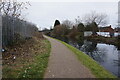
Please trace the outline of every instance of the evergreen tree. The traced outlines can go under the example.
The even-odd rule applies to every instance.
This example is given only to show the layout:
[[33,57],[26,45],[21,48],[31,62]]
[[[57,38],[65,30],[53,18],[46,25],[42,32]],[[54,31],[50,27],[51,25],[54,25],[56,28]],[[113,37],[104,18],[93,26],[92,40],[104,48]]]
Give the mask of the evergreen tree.
[[54,27],[58,25],[60,25],[60,24],[59,20],[55,20]]
[[77,30],[80,32],[84,32],[85,27],[84,27],[83,23],[79,23],[81,24],[78,24]]

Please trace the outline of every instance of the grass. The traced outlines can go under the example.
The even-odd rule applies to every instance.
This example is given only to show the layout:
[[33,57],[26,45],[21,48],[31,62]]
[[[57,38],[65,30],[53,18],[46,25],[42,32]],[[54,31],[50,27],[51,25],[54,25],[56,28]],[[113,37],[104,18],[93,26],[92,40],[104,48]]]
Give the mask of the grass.
[[51,45],[49,41],[45,39],[41,40],[37,40],[36,38],[36,44],[33,44],[32,48],[31,49],[31,54],[32,54],[30,58],[29,57],[27,58],[28,57],[22,58],[20,57],[15,61],[16,62],[9,65],[5,64],[3,66],[3,78],[26,78],[24,79],[29,78],[42,79],[44,75],[45,71],[47,67],[49,55],[50,55]]
[[[59,41],[69,48],[69,49],[75,53],[81,63],[87,67],[92,73],[94,75],[95,75],[96,78],[117,78],[117,77],[108,71],[106,70],[101,66],[99,65],[101,64],[99,64],[87,55],[76,48],[64,42],[57,39],[55,39]],[[54,38],[53,37],[53,39],[54,39]]]
[[48,40],[44,40],[45,44],[46,43],[44,47],[46,50],[46,51],[41,54],[35,56],[35,60],[33,64],[28,64],[30,65],[25,66],[25,68],[23,68],[22,73],[21,71],[18,77],[22,78],[20,77],[27,78],[43,78],[46,67],[47,69],[48,60],[50,53],[50,44]]

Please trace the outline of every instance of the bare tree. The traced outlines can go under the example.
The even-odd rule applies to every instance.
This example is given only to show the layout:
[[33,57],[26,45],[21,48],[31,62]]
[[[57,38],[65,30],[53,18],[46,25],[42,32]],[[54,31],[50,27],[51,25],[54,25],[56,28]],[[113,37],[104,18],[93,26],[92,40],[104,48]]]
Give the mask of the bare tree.
[[17,0],[6,0],[8,1],[4,0],[0,3],[0,9],[3,15],[5,15],[15,17],[20,17],[21,16],[21,12],[23,9],[27,9],[27,5],[30,5],[30,3],[28,2],[23,3],[25,2],[17,2]]
[[103,13],[97,13],[94,11],[93,11],[90,13],[85,15],[84,20],[85,23],[88,24],[95,22],[96,22],[98,26],[101,25],[105,25],[107,22],[107,15]]
[[77,16],[77,18],[75,18],[75,24],[76,26],[81,23],[82,23],[82,18],[81,20],[80,16]]
[[68,20],[64,20],[63,22],[62,20],[62,25],[67,26],[65,27],[72,28],[73,26],[73,22],[72,22]]

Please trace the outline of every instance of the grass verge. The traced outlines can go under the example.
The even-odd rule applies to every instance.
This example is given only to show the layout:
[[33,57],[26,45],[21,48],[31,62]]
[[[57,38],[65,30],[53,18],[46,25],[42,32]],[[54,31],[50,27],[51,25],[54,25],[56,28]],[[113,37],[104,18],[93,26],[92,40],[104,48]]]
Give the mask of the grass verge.
[[[59,41],[66,46],[72,51],[75,53],[81,63],[87,67],[93,74],[94,76],[95,74],[96,78],[117,78],[117,77],[108,71],[106,70],[99,64],[87,55],[76,48],[60,40],[56,39],[57,40]],[[53,37],[53,39],[54,39],[54,38]]]
[[[51,46],[49,41],[45,39],[40,40],[36,38],[35,38],[33,42],[32,40],[32,45],[28,45],[27,49],[28,48],[30,48],[29,53],[27,53],[27,55],[23,57],[21,56],[17,57],[17,58],[14,63],[4,64],[3,67],[3,78],[26,78],[24,79],[29,78],[42,79],[44,75],[45,69],[47,68],[48,60],[50,54]],[[24,45],[26,46],[25,43]],[[29,47],[30,46],[32,47]]]
[[43,78],[46,67],[47,69],[48,60],[50,53],[50,44],[48,40],[44,40],[43,42],[45,43],[44,50],[45,48],[45,52],[39,54],[34,57],[35,58],[34,63],[28,65],[23,68],[22,72],[20,72],[19,77],[22,78],[20,77],[27,78]]

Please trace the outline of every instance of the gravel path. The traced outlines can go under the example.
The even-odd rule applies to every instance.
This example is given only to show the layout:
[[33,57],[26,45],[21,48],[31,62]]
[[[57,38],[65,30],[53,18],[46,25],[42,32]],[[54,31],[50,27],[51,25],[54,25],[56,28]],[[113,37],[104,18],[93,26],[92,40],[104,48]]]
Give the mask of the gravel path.
[[52,48],[51,53],[49,60],[48,67],[45,73],[44,79],[45,78],[95,78],[94,75],[91,74],[90,70],[85,67],[85,66],[81,64],[79,60],[77,58],[72,51],[71,51],[63,44],[58,41],[45,36],[45,38],[47,38],[51,43]]

